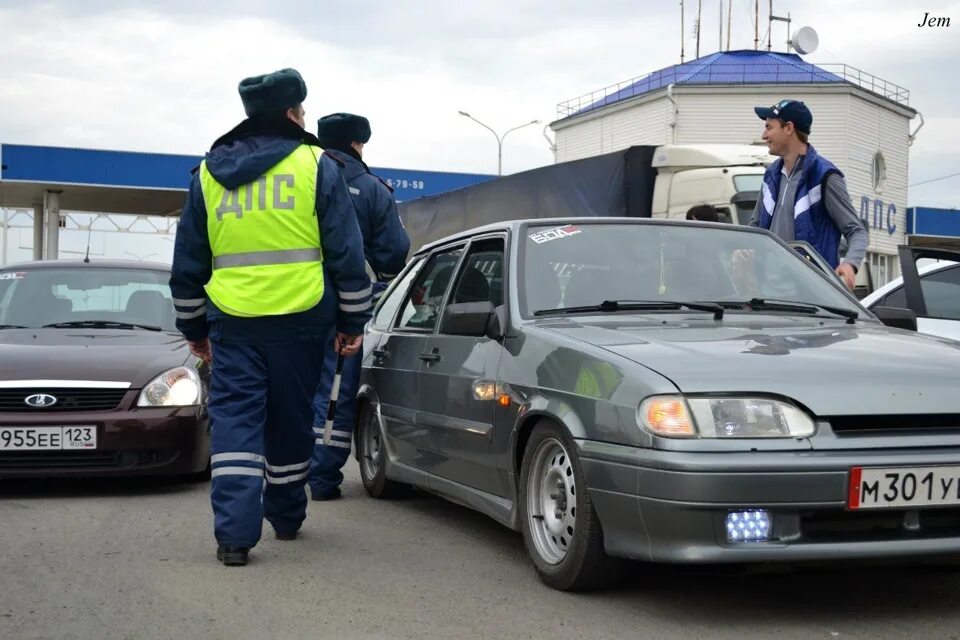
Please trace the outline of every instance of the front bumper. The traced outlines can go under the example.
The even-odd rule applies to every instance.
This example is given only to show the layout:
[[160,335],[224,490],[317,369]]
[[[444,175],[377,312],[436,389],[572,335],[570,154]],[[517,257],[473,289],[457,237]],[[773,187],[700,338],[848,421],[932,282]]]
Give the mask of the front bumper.
[[96,425],[98,446],[94,450],[54,451],[0,451],[0,478],[49,477],[83,477],[184,475],[204,471],[209,463],[209,422],[205,408],[197,407],[176,408],[136,408],[97,412],[88,411],[33,413],[0,413],[0,427]]
[[[603,528],[606,550],[610,555],[661,562],[708,563],[902,558],[914,556],[960,554],[960,507],[906,510],[847,511],[846,507],[850,467],[942,465],[960,464],[960,448],[869,451],[788,451],[737,453],[692,453],[634,448],[579,439],[578,450],[591,498]],[[725,518],[729,510],[768,508],[773,518],[772,541],[727,543]]]

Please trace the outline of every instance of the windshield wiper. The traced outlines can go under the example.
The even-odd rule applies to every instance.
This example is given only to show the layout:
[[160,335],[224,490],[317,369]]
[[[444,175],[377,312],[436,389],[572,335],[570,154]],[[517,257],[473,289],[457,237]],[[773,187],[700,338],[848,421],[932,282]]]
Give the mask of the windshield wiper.
[[765,310],[809,313],[814,314],[821,310],[846,318],[848,324],[853,324],[860,314],[854,310],[808,302],[798,302],[766,298],[753,298],[747,301],[737,302],[718,301],[717,303],[726,307],[749,308],[757,310]]
[[0,330],[5,329],[12,329],[29,328],[27,327],[22,325],[6,324],[2,324],[4,325],[0,325]]
[[635,310],[650,311],[668,311],[686,309],[709,312],[713,313],[715,321],[723,318],[724,307],[719,304],[710,302],[645,301],[638,300],[605,300],[600,304],[583,306],[536,310],[534,316],[562,315],[579,313],[629,311]]
[[130,329],[138,328],[153,331],[162,331],[162,327],[153,325],[115,321],[99,320],[83,320],[79,321],[71,321],[61,322],[43,325],[43,328],[107,328]]

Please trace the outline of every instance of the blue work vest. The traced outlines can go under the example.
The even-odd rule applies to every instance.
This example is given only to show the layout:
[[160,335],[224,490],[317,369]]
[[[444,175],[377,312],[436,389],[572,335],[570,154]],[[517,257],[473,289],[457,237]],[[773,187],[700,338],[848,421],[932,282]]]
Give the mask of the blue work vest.
[[[797,189],[794,205],[794,219],[795,239],[812,245],[831,267],[836,268],[839,263],[839,252],[840,232],[825,208],[823,200],[826,178],[833,173],[843,176],[842,172],[832,163],[818,154],[811,144],[803,160],[803,178]],[[773,214],[779,192],[784,161],[782,157],[768,167],[763,177],[760,227],[769,230],[772,223]]]

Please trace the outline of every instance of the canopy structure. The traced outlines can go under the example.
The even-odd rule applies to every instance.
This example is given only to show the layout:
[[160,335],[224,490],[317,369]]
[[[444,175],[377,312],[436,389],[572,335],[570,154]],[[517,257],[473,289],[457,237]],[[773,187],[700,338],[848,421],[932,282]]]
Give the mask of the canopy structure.
[[[34,229],[33,258],[38,259],[58,256],[61,211],[72,211],[151,216],[178,216],[191,178],[191,171],[202,159],[198,156],[5,144],[0,144],[0,209],[34,209]],[[491,179],[491,175],[379,168],[370,169],[391,185],[398,201],[432,195]]]

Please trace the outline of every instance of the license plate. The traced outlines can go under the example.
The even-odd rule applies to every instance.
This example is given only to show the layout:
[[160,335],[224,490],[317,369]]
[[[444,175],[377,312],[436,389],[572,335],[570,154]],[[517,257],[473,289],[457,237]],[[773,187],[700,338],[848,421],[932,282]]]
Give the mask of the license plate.
[[0,451],[62,450],[81,450],[96,449],[97,443],[97,430],[95,426],[44,426],[42,427],[0,427]]
[[848,500],[848,508],[855,510],[935,506],[951,506],[960,505],[960,465],[953,466],[890,468],[867,468],[855,467],[851,469]]

